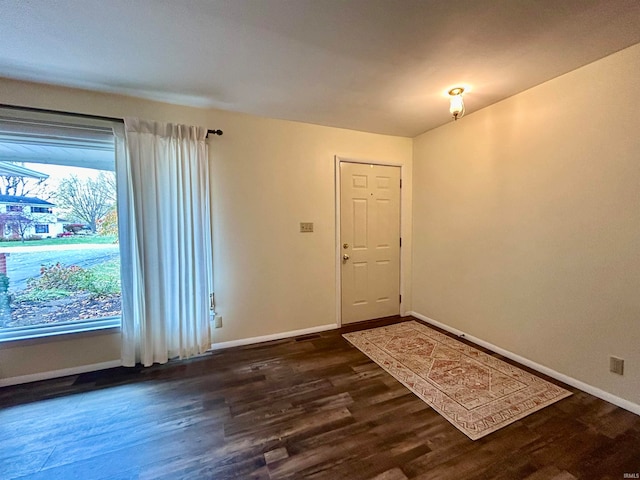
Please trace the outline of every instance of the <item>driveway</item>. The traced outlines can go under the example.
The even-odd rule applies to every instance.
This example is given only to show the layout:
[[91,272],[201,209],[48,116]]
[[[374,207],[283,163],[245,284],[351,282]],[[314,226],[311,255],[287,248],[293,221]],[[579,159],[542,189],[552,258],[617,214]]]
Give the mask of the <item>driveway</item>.
[[28,279],[40,275],[40,266],[54,264],[59,262],[65,266],[76,265],[86,269],[119,257],[119,245],[80,245],[76,246],[66,245],[64,249],[55,246],[47,247],[16,247],[3,249],[2,252],[9,254],[7,258],[7,274],[10,280],[10,292],[26,289]]

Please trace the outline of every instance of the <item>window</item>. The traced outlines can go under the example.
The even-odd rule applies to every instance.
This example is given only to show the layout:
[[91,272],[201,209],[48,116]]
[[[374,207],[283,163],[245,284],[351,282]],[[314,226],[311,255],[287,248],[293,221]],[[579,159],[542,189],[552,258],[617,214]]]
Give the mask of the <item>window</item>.
[[49,213],[49,214],[53,212],[53,210],[52,208],[40,207],[33,207],[32,205],[31,210],[31,212],[34,213]]
[[112,122],[0,107],[0,203],[0,241],[0,341],[39,337],[72,332],[116,327],[120,325],[120,257],[117,226],[114,136]]

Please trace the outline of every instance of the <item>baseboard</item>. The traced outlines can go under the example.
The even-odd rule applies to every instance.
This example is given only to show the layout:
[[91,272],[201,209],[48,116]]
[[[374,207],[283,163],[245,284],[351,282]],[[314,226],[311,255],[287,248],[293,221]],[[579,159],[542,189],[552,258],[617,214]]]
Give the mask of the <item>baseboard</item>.
[[230,341],[217,343],[212,344],[211,350],[219,350],[234,347],[259,343],[282,339],[326,331],[339,328],[336,324],[328,324],[315,327],[273,334]]
[[[45,380],[84,373],[122,366],[121,360],[105,362],[39,373],[6,378],[0,378],[0,387],[15,385]],[[219,350],[233,347],[253,344],[321,332],[338,328],[337,324],[328,324],[315,327],[250,338],[218,343],[213,343],[211,350]]]
[[467,334],[461,331],[416,312],[410,312],[410,315],[432,325],[442,329],[457,336],[463,337],[468,340],[476,344],[517,362],[539,372],[597,397],[640,416],[640,405],[619,397],[593,386],[544,366],[526,358],[492,344],[479,338]]
[[38,373],[0,379],[0,387],[15,385],[45,380],[67,376],[74,375],[122,366],[121,360],[111,361],[74,367]]

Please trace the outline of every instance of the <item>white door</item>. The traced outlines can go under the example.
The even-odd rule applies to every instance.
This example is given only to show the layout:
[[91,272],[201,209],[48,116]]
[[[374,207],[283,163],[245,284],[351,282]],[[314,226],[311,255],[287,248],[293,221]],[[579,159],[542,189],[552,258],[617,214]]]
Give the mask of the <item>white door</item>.
[[399,294],[400,272],[400,167],[341,162],[340,248],[342,260],[341,269],[341,299],[343,324],[399,314],[400,300]]

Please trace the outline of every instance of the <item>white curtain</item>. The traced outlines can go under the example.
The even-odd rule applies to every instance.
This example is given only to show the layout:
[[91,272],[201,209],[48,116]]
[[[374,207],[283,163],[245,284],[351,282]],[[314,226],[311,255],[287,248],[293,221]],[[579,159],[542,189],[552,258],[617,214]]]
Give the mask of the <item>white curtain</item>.
[[118,207],[122,270],[122,365],[164,363],[173,357],[185,358],[205,352],[211,346],[209,298],[212,284],[212,252],[209,203],[209,170],[207,146],[205,141],[207,130],[199,127],[167,124],[127,118],[121,132],[116,131],[116,165],[118,185]]

